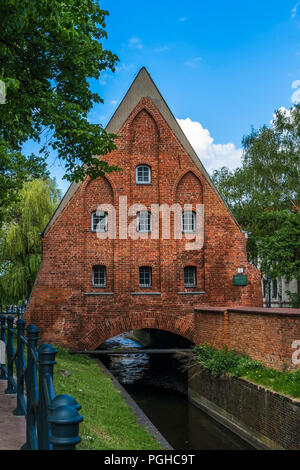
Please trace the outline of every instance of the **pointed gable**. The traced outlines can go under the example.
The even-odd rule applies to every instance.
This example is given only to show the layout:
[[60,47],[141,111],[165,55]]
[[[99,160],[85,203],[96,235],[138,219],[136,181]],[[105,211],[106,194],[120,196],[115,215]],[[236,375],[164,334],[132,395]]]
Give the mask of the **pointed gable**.
[[[140,70],[123,99],[116,110],[106,127],[108,133],[118,134],[120,130],[132,112],[143,98],[149,98],[159,111],[166,122],[177,138],[180,143],[191,158],[219,198],[226,207],[236,225],[240,228],[236,220],[230,211],[226,203],[218,192],[209,175],[183,131],[152,79],[145,67]],[[81,185],[82,182],[77,183],[73,182],[70,186],[53,215],[45,229],[43,235],[46,233]]]

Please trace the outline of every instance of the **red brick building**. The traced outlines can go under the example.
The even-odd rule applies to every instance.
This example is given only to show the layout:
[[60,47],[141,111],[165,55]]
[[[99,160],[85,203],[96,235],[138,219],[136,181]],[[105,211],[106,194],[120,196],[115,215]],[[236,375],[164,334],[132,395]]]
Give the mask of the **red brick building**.
[[[34,287],[26,315],[28,321],[40,326],[43,339],[59,342],[71,348],[95,348],[106,339],[125,331],[142,328],[158,328],[174,332],[196,342],[199,337],[194,316],[194,306],[262,306],[261,275],[257,269],[247,263],[246,238],[217,191],[203,166],[146,70],[142,68],[107,126],[107,131],[117,134],[117,149],[106,156],[110,164],[116,164],[124,170],[93,180],[87,179],[79,184],[73,183],[43,233],[43,262]],[[160,225],[157,238],[153,237],[152,205],[176,204],[190,204],[190,210],[183,214],[180,240],[173,236],[175,217],[171,214],[170,239],[163,239]],[[132,214],[127,218],[134,232],[147,234],[148,239],[129,237],[120,226],[120,202],[126,199],[128,209],[134,204],[143,204],[149,213]],[[186,250],[186,233],[194,233],[198,228],[196,204],[204,205],[204,244],[197,249]],[[98,218],[97,208],[101,204],[111,204],[116,210],[116,238],[99,239],[97,231],[104,231],[111,227],[112,215],[108,212],[106,217]],[[247,286],[233,286],[233,276],[242,270],[248,279]]]

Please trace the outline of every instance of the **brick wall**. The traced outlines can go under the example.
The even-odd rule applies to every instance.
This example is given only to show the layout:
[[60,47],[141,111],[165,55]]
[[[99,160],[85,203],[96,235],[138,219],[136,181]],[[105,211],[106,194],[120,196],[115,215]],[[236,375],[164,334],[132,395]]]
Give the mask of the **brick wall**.
[[[205,337],[204,330],[214,330],[218,344],[224,343],[222,321],[216,316],[208,315],[198,331],[198,317],[193,313],[196,305],[225,306],[262,306],[261,276],[259,271],[247,263],[246,239],[215,190],[188,154],[150,98],[142,98],[125,122],[118,134],[117,144],[118,149],[106,157],[110,163],[118,165],[124,170],[92,181],[88,178],[82,183],[45,233],[43,239],[43,261],[31,297],[26,316],[27,322],[35,323],[40,327],[43,339],[59,343],[73,349],[80,347],[94,348],[110,337],[128,330],[144,328],[160,328],[180,334],[193,341]],[[150,210],[152,204],[193,204],[204,203],[204,248],[190,251],[185,250],[185,240],[167,239],[121,239],[118,233],[116,239],[100,240],[91,230],[91,213],[102,203],[113,203],[116,209],[117,227],[119,223],[119,196],[127,196],[128,207],[135,203],[142,203]],[[107,283],[105,288],[92,287],[92,267],[99,264],[105,265],[107,270]],[[152,185],[136,185],[136,167],[139,163],[151,166]],[[139,266],[152,266],[153,282],[152,288],[140,289],[139,284]],[[184,288],[183,268],[187,265],[197,266],[197,288]],[[249,279],[246,287],[233,286],[232,277],[239,268],[243,268]],[[175,220],[171,217],[171,234]],[[135,215],[128,220],[135,224]]]
[[189,397],[191,401],[230,429],[235,432],[257,448],[262,449],[271,449],[300,450],[300,403],[298,399],[294,399],[266,389],[262,386],[250,382],[246,380],[228,375],[215,377],[199,366],[190,372],[189,383]]
[[[207,342],[220,349],[226,345],[229,349],[233,349],[240,353],[245,353],[253,359],[262,361],[267,366],[278,369],[285,367],[292,369],[300,368],[300,364],[293,363],[292,357],[296,350],[293,346],[294,341],[300,341],[300,309],[260,308],[238,307],[233,308],[219,307],[211,308],[209,307],[199,306],[195,308],[195,324],[197,333],[196,342],[198,344]],[[298,358],[300,362],[300,353]]]

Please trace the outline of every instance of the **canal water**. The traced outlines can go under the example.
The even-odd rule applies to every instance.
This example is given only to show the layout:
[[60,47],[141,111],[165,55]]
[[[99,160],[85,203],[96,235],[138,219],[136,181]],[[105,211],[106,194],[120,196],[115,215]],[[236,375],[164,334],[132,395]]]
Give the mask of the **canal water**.
[[100,359],[128,392],[160,432],[175,450],[246,450],[253,449],[250,445],[211,418],[205,413],[190,403],[187,398],[187,378],[179,361],[167,355],[149,355],[142,352],[143,346],[138,342],[123,335],[120,335],[109,340],[102,344],[100,349],[108,349],[124,347],[137,348],[137,354],[113,356],[104,356]]

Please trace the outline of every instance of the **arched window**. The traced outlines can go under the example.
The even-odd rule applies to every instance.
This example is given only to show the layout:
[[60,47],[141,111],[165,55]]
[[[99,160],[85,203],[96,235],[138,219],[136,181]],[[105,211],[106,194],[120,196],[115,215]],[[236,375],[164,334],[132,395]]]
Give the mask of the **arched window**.
[[139,268],[139,283],[140,287],[151,287],[152,285],[152,268],[148,266],[144,266]]
[[151,212],[145,211],[141,211],[137,213],[137,231],[140,232],[151,232],[152,230],[152,219]]
[[196,213],[192,211],[184,211],[182,215],[182,232],[187,233],[192,233],[196,232]]
[[108,213],[100,210],[101,211],[96,211],[92,213],[91,226],[91,230],[94,232],[107,232],[108,228]]
[[106,268],[107,267],[98,265],[93,267],[92,276],[92,282],[94,287],[105,287],[106,285]]
[[145,165],[140,165],[136,167],[136,183],[139,184],[151,184],[151,170],[149,166]]
[[186,266],[184,269],[184,286],[187,287],[196,287],[197,284],[196,267],[192,266]]

